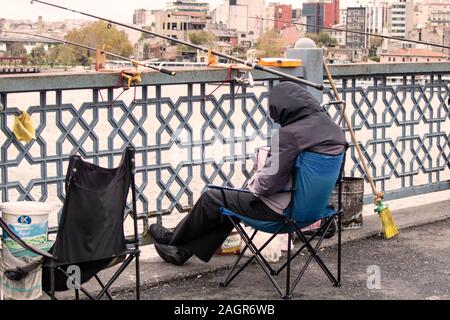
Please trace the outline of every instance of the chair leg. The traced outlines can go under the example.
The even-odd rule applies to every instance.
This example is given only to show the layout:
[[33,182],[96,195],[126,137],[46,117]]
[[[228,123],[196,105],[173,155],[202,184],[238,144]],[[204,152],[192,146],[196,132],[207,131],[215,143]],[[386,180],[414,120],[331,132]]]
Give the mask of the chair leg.
[[[75,283],[76,287],[77,285],[78,290],[84,293],[89,299],[94,300],[96,299],[85,289],[84,289],[82,285],[76,282]],[[68,279],[73,279],[71,275],[67,274],[67,272],[62,268],[58,267],[58,270],[64,274],[67,278]]]
[[79,291],[78,289],[73,290],[75,291],[75,300],[78,301],[80,300],[80,296]]
[[294,282],[291,288],[291,295],[295,289],[302,278],[308,267],[314,258],[318,263],[321,268],[325,273],[329,279],[333,284],[338,283],[334,277],[317,254],[314,254],[320,247],[326,233],[331,224],[329,219],[325,225],[325,229],[314,248],[312,247],[310,243],[313,239],[307,240],[299,228],[296,228],[295,232],[300,239],[304,244],[310,253],[306,261],[297,277]]
[[[232,281],[235,276],[234,277],[233,274],[239,263],[242,259],[244,256],[244,255],[248,248],[247,244],[242,251],[239,256],[236,260],[233,266],[227,274],[224,279],[220,284],[221,287],[227,287],[230,282]],[[256,229],[250,238],[250,240],[253,240],[257,233],[257,231]],[[230,277],[232,277],[233,275],[233,278]]]
[[274,286],[278,293],[283,296],[282,290],[273,277],[272,278],[273,269],[267,267],[267,261],[262,257],[261,252],[273,239],[284,227],[284,226],[280,228],[277,233],[273,234],[273,236],[259,249],[256,248],[250,240],[250,239],[240,225],[236,225],[236,228],[243,240],[252,252],[253,256],[243,265],[233,277],[234,278],[238,274],[254,259],[255,259]]
[[[261,254],[261,253],[279,233],[285,227],[283,226],[267,240],[259,249],[254,245],[252,241],[254,239],[250,239],[246,232],[244,231],[240,225],[239,226],[235,228],[237,229],[239,233],[238,227],[242,232],[241,237],[246,239],[247,241],[244,240],[249,247],[254,249],[258,253],[259,257],[262,261],[267,269],[269,270],[271,275],[276,275],[276,273],[267,261]],[[252,256],[251,258],[251,262],[255,257]]]
[[[338,283],[336,279],[328,268],[323,261],[317,254],[316,250],[320,249],[320,245],[324,238],[325,234],[326,233],[323,234],[315,248],[312,247],[310,243],[305,237],[301,231],[296,232],[301,239],[304,243],[305,243],[306,247],[310,254],[319,265],[325,273],[329,279],[334,285]],[[324,231],[327,232],[328,228]],[[329,227],[330,225],[327,226]]]
[[[105,287],[103,283],[100,278],[99,278],[97,274],[94,276],[97,281],[103,290],[104,288],[105,290]],[[109,300],[113,300],[113,299],[108,290],[107,289],[105,293]]]
[[108,291],[110,287],[117,279],[128,266],[134,258],[133,254],[132,256],[131,254],[122,264],[112,277],[107,283],[99,294],[97,295],[96,300],[100,300],[104,294]]
[[[255,247],[252,241],[257,232],[255,232],[250,238],[247,234],[243,228],[230,217],[230,220],[235,228],[238,232],[246,245],[245,251],[249,247],[253,254],[240,268],[240,269],[233,274],[231,273],[236,269],[238,261],[229,273],[225,282],[221,283],[221,286],[224,287],[228,286],[234,279],[238,275],[255,259],[257,255],[262,262],[265,266],[266,270],[269,270],[270,274],[274,275],[275,271],[271,267],[269,264],[260,253],[274,238],[284,227],[282,227],[271,237],[267,241],[263,246],[259,249]],[[238,257],[239,260],[243,257]]]
[[135,260],[136,268],[136,300],[140,301],[140,253],[137,253],[136,256]]
[[[306,247],[306,245],[304,243],[296,252],[296,253],[291,256],[291,260],[294,260]],[[322,230],[324,229],[325,225],[321,227],[316,231],[315,231],[313,235],[311,236],[309,241],[311,241],[315,239],[321,231]],[[288,263],[288,261],[286,261],[279,269],[275,271],[276,276],[277,275],[281,273],[286,267]]]
[[55,293],[55,269],[54,267],[50,267],[50,296],[51,300],[56,300]]
[[[226,287],[256,258],[256,255],[259,255],[261,257],[260,253],[268,244],[263,245],[259,250],[253,245],[252,241],[257,232],[255,231],[250,239],[243,229],[239,226],[235,225],[236,229],[245,243],[246,245],[244,250],[237,259],[234,266],[227,276],[226,281],[220,284],[222,287]],[[237,271],[235,271],[239,262],[242,258],[247,248],[251,250],[253,254]],[[273,271],[268,264],[266,260],[264,259],[262,262],[269,270],[272,275]],[[269,240],[267,243],[270,243],[270,238]],[[257,254],[254,253],[257,252]]]
[[284,300],[290,300],[293,298],[292,297],[290,293],[290,287],[291,267],[291,241],[292,235],[290,231],[288,234],[288,241],[287,256],[287,260],[286,279],[286,289],[285,287],[286,292],[284,296],[283,297]]
[[342,253],[342,211],[339,211],[338,216],[338,254],[337,273],[337,280],[336,287],[340,287],[341,285],[341,273]]

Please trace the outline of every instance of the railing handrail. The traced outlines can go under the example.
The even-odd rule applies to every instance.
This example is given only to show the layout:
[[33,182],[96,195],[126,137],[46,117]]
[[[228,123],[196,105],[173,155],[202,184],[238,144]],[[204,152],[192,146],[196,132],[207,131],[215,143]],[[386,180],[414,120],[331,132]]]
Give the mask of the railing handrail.
[[[28,75],[8,75],[0,76],[0,92],[9,93],[40,91],[69,90],[118,87],[118,77],[121,71],[102,72],[87,71],[81,72],[53,72]],[[334,65],[330,65],[330,70],[334,78],[340,78],[355,77],[360,78],[378,76],[393,76],[441,74],[450,74],[450,62],[428,62],[426,63],[365,63]],[[172,77],[151,71],[144,71],[142,74],[142,85],[161,85],[199,83],[209,83],[222,82],[226,76],[227,70],[223,69],[206,68],[204,69],[182,69],[177,71],[177,77]],[[273,79],[277,79],[272,75],[264,72],[256,71],[252,72],[255,81],[259,81]],[[291,74],[303,76],[303,68],[297,68],[295,69],[282,69]]]
[[422,75],[437,74],[450,74],[450,61],[445,62],[415,62],[393,63],[366,63],[344,64],[329,65],[333,78],[362,77],[366,76],[369,77],[373,77],[378,75],[383,76],[389,75],[394,76]]

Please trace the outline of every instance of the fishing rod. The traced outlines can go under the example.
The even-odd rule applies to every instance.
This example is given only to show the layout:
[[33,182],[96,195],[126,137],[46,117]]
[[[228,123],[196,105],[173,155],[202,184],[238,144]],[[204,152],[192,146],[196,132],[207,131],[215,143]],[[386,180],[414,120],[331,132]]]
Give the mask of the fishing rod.
[[446,49],[450,49],[450,46],[442,45],[434,43],[430,43],[425,41],[410,39],[406,38],[402,38],[379,34],[373,33],[354,30],[329,27],[311,24],[296,22],[288,21],[284,21],[271,18],[266,18],[254,16],[246,16],[232,15],[235,17],[247,18],[251,19],[285,23],[293,25],[297,25],[326,30],[342,32],[345,32],[362,35],[366,35],[376,37],[387,39],[413,43],[427,45],[435,47]]
[[[56,41],[62,44],[67,44],[75,46],[86,49],[90,51],[96,52],[98,49],[81,44],[66,40],[52,37],[48,36],[40,35],[31,33],[15,31],[4,30],[5,33],[19,34],[31,36],[51,40]],[[131,62],[135,65],[143,66],[171,76],[175,76],[176,72],[144,63],[137,61],[133,59],[127,58],[120,55],[109,52],[103,50],[99,50],[103,53],[112,57]]]
[[306,85],[314,88],[318,90],[323,90],[324,86],[321,84],[314,83],[294,76],[289,74],[260,65],[252,61],[248,61],[229,55],[196,45],[189,42],[160,34],[131,25],[119,22],[84,12],[79,11],[48,2],[37,0],[31,0],[31,5],[35,2],[67,11],[83,15],[88,17],[107,22],[109,27],[114,24],[150,35],[173,42],[191,47],[203,52],[210,53],[216,56],[230,60],[245,65],[253,69],[266,72]]

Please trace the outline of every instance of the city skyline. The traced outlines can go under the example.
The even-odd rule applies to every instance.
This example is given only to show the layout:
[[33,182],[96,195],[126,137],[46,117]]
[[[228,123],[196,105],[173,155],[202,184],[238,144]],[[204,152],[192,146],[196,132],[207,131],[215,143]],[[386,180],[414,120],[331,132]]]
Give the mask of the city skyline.
[[[69,0],[54,0],[53,3],[65,6],[95,14],[104,16],[124,22],[130,23],[135,9],[164,9],[166,2],[171,2],[170,0],[166,1],[136,0],[131,0],[127,2],[127,9],[124,9],[124,6],[114,6],[113,3],[122,4],[124,2],[117,0],[98,0],[94,2],[89,0],[77,0],[75,4]],[[67,19],[85,19],[85,17],[70,12],[66,12],[54,8],[50,8],[37,3],[31,5],[29,0],[16,0],[12,3],[7,0],[0,0],[2,9],[0,13],[0,18],[13,19],[22,19],[37,20],[38,16],[42,16],[45,21],[55,21]],[[269,0],[265,3],[274,2],[278,2],[282,4],[290,4],[294,7],[301,7],[303,0],[283,0],[273,1]],[[208,2],[212,8],[222,3],[224,0],[198,0]]]

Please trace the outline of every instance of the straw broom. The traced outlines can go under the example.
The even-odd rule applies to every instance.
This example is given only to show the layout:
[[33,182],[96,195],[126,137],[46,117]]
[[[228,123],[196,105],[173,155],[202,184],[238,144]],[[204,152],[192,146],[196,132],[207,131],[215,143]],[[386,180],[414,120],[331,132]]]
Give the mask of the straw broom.
[[[374,211],[378,213],[380,219],[382,224],[384,237],[389,240],[399,234],[399,231],[393,220],[392,215],[387,205],[383,201],[384,197],[384,193],[377,190],[372,176],[369,171],[367,163],[362,152],[351,123],[344,106],[343,117],[351,136],[352,141],[354,144],[358,154],[366,176],[369,182],[373,192],[374,196],[374,202],[376,206]],[[328,66],[324,60],[324,69],[326,73],[328,79],[330,83],[335,96],[336,100],[341,100],[340,96],[335,84]]]

